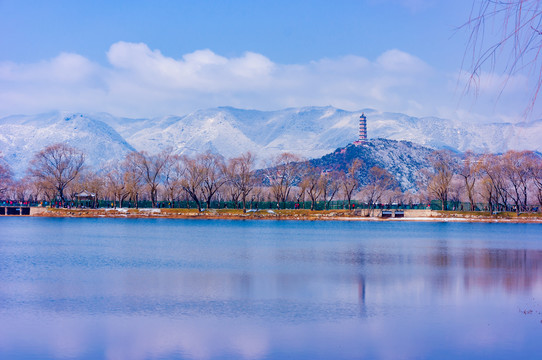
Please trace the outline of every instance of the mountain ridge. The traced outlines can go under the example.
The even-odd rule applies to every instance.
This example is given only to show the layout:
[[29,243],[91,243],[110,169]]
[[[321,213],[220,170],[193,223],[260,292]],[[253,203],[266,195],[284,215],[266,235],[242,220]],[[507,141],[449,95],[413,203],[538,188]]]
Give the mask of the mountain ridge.
[[271,111],[249,110],[226,106],[208,109],[201,109],[182,116],[172,115],[153,118],[124,118],[101,112],[92,113],[56,112],[32,115],[12,115],[0,119],[0,150],[17,175],[22,175],[34,153],[55,142],[65,142],[86,152],[89,165],[102,168],[104,163],[122,158],[127,152],[143,150],[154,153],[170,147],[177,154],[192,154],[209,150],[227,157],[237,156],[245,151],[253,151],[262,161],[287,150],[306,158],[318,158],[346,146],[357,139],[359,115],[363,112],[367,117],[369,138],[382,138],[400,141],[408,141],[433,149],[447,148],[456,151],[467,151],[501,153],[510,149],[542,151],[542,119],[527,122],[496,124],[470,124],[433,117],[415,117],[400,113],[384,112],[368,108],[357,111],[348,111],[328,106],[310,106]]
[[392,174],[402,191],[417,191],[419,182],[423,178],[420,173],[420,169],[432,167],[429,159],[431,154],[434,150],[414,143],[409,141],[400,140],[378,139],[370,139],[363,146],[348,145],[320,158],[309,160],[310,164],[314,167],[327,170],[335,170],[347,172],[350,165],[356,159],[362,160],[363,164],[359,175],[360,185],[368,185],[369,169],[375,166],[385,169]]

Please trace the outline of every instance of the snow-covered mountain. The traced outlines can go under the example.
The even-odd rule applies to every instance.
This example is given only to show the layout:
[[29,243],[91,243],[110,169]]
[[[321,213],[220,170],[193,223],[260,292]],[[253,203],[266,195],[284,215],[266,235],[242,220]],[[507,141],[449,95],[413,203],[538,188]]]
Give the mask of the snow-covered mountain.
[[261,160],[285,151],[296,153],[307,158],[316,158],[332,152],[339,147],[343,147],[357,139],[359,114],[366,113],[369,138],[383,138],[409,141],[432,148],[446,148],[462,151],[470,149],[479,152],[503,152],[510,149],[542,150],[542,120],[516,124],[502,123],[478,125],[430,117],[418,118],[396,113],[390,113],[369,109],[351,112],[329,107],[313,107],[295,108],[273,111],[242,110],[229,107],[222,107],[197,111],[184,116],[171,116],[148,119],[133,119],[116,117],[105,113],[86,114],[58,112],[29,116],[17,115],[0,119],[0,151],[12,166],[18,176],[22,175],[33,155],[46,146],[58,142],[65,142],[86,152],[89,166],[102,167],[105,162],[122,158],[128,151],[143,150],[153,153],[170,146],[177,153],[191,154],[208,150],[230,157],[249,150],[257,154]]
[[278,152],[289,151],[308,158],[321,156],[332,151],[338,147],[343,147],[357,139],[359,115],[363,112],[367,115],[367,122],[369,138],[383,138],[409,141],[433,148],[447,148],[459,151],[491,152],[498,153],[512,149],[542,150],[542,120],[516,124],[507,123],[477,124],[469,124],[433,117],[415,118],[404,114],[381,112],[371,109],[350,112],[330,107],[314,107],[296,108],[274,111],[244,110],[226,107],[197,111],[182,117],[173,116],[156,119],[132,121],[134,128],[126,125],[126,121],[111,124],[128,142],[138,149],[145,149],[154,152],[169,146],[183,153],[199,152],[209,149],[220,153],[227,157],[236,155],[247,150],[253,151],[261,157],[271,156]]
[[384,139],[372,139],[362,146],[351,145],[317,159],[309,160],[312,166],[328,170],[337,170],[347,172],[349,167],[355,159],[361,159],[364,165],[360,170],[359,177],[360,185],[367,185],[368,181],[369,169],[375,166],[388,170],[395,178],[399,186],[403,191],[407,190],[416,191],[418,187],[418,184],[422,177],[420,173],[420,169],[431,167],[430,160],[431,155],[434,150],[408,141],[399,141]]
[[431,117],[418,118],[396,113],[376,113],[367,116],[373,121],[367,126],[371,138],[384,138],[396,140],[406,140],[436,149],[445,148],[462,152],[469,150],[476,152],[502,153],[508,150],[533,150],[540,151],[542,147],[542,119],[514,124],[506,123],[473,124]]
[[[333,150],[338,146],[344,146],[356,139],[356,114],[332,108],[312,108],[307,108],[265,112],[252,110],[243,110],[231,108],[219,108],[197,111],[182,117],[166,117],[147,122],[150,126],[142,127],[139,131],[133,132],[125,131],[126,127],[117,129],[134,147],[154,152],[169,146],[182,153],[192,153],[210,150],[228,157],[237,155],[248,150],[252,151],[264,158],[286,151],[292,152],[305,157],[321,156]],[[348,127],[343,127],[338,123],[344,123]]]
[[98,169],[104,166],[110,161],[121,158],[127,153],[135,150],[126,140],[107,124],[93,117],[82,114],[56,112],[46,114],[27,116],[16,115],[0,119],[0,151],[18,177],[23,176],[34,154],[46,147],[55,143],[63,142],[81,150],[86,154],[86,165]]

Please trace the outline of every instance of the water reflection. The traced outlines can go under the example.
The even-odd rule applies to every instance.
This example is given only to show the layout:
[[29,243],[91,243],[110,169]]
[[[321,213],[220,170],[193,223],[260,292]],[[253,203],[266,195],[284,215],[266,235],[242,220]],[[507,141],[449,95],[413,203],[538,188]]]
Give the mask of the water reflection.
[[465,250],[463,258],[463,266],[465,270],[471,276],[465,275],[464,282],[467,291],[471,288],[489,290],[496,287],[500,287],[508,293],[524,292],[529,293],[535,288],[540,288],[540,284],[542,275],[542,251],[538,251],[521,249],[481,249],[477,250]]
[[[157,222],[150,231],[146,221],[129,222],[130,228],[119,222],[90,223],[94,227],[91,235],[59,237],[58,233],[72,234],[86,224],[84,218],[59,231],[55,237],[37,236],[32,231],[43,234],[48,222],[40,222],[35,230],[30,226],[9,228],[15,240],[0,240],[0,358],[97,358],[120,359],[171,358],[190,359],[239,358],[245,359],[302,358],[480,358],[533,358],[542,351],[538,338],[542,329],[542,280],[542,245],[538,240],[538,228],[513,228],[523,232],[521,239],[510,240],[505,227],[467,227],[463,234],[477,234],[472,242],[461,238],[461,227],[452,228],[431,224],[398,225],[398,230],[382,224],[237,222],[213,222],[202,239],[201,222]],[[534,310],[527,315],[519,310]]]
[[[175,358],[194,359],[231,358],[250,359],[283,358],[319,359],[342,358],[391,358],[395,359],[428,358],[510,358],[510,349],[521,350],[527,354],[540,349],[530,332],[541,333],[538,326],[519,322],[512,316],[505,316],[489,324],[485,321],[469,321],[470,327],[464,327],[465,316],[454,311],[442,315],[439,320],[446,323],[446,333],[436,331],[439,321],[424,320],[421,313],[415,311],[399,317],[393,316],[370,317],[363,321],[347,320],[320,322],[305,324],[279,323],[257,323],[249,318],[227,318],[203,317],[182,319],[169,317],[145,316],[60,317],[53,313],[43,313],[20,317],[16,319],[3,316],[4,321],[0,327],[0,346],[4,355],[14,355],[8,358],[21,358],[35,356],[39,358],[96,358],[119,359]],[[30,335],[32,346],[28,347]]]

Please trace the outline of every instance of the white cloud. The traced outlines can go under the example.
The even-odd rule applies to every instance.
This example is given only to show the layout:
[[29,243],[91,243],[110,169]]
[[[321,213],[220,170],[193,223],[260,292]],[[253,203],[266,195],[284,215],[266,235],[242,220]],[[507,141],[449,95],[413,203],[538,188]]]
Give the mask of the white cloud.
[[401,51],[396,49],[392,49],[385,52],[377,58],[376,63],[384,71],[388,71],[392,73],[421,73],[425,72],[430,71],[430,67],[426,64],[420,59],[407,53]]
[[500,74],[489,72],[482,72],[477,76],[473,76],[469,73],[465,71],[460,72],[461,81],[466,84],[470,83],[472,86],[472,90],[489,95],[499,95],[504,93],[508,93],[510,94],[519,92],[529,86],[529,78],[523,74],[517,74],[513,75],[507,74]]
[[[429,115],[453,116],[459,112],[453,107],[457,103],[456,84],[450,84],[450,75],[439,73],[421,59],[397,49],[388,50],[374,60],[352,55],[331,59],[322,59],[304,64],[277,64],[261,54],[247,52],[238,57],[223,57],[208,49],[199,50],[176,59],[165,55],[141,43],[118,42],[112,45],[107,53],[108,65],[101,66],[77,54],[63,53],[50,60],[32,64],[0,63],[0,115],[43,112],[52,110],[87,111],[106,111],[121,116],[156,116],[168,114],[183,114],[196,109],[227,105],[245,108],[274,109],[296,106],[319,105],[331,105],[349,110],[371,107],[386,111],[398,111],[420,116]],[[513,79],[513,89],[501,100],[510,109],[509,99],[516,101],[523,93],[522,78]],[[478,111],[487,111],[488,104],[484,103]]]
[[0,63],[0,79],[3,81],[8,81],[16,84],[28,82],[29,83],[34,83],[38,82],[51,83],[75,84],[95,76],[98,67],[88,60],[80,55],[67,53],[63,53],[48,61],[44,61],[34,64],[17,64],[10,62]]

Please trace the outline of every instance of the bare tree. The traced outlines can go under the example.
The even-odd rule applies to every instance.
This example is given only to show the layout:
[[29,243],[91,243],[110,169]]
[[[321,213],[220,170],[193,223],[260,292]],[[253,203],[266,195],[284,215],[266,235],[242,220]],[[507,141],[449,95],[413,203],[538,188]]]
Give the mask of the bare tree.
[[93,208],[97,208],[100,200],[105,192],[105,182],[104,178],[94,173],[86,173],[82,179],[82,188],[92,195],[92,203],[91,205]]
[[[497,155],[489,154],[482,155],[482,169],[486,179],[486,184],[484,185],[487,194],[491,194],[491,208],[497,207],[500,210],[506,210],[508,204],[509,192],[506,179],[504,165],[501,157]],[[487,190],[487,186],[491,185],[493,189],[491,191]]]
[[255,181],[254,172],[255,157],[250,151],[235,158],[229,160],[226,171],[228,179],[234,191],[231,195],[235,194],[236,196],[241,198],[243,208],[243,212],[246,212],[246,207],[247,197],[254,187],[256,183]]
[[382,196],[386,196],[388,200],[388,203],[392,203],[390,204],[396,203],[401,206],[403,205],[408,195],[402,192],[398,184],[395,179],[394,182],[395,183],[397,187],[393,186],[392,189],[384,191],[384,195]]
[[118,202],[120,207],[122,208],[123,202],[129,194],[125,181],[124,173],[121,165],[119,162],[115,162],[106,170],[105,177],[105,185],[106,191],[108,195],[113,201],[113,206],[116,207]]
[[480,182],[480,194],[485,203],[487,203],[488,209],[489,212],[493,212],[497,202],[495,193],[495,189],[492,181],[489,176],[485,175]]
[[539,206],[542,208],[542,159],[538,158],[533,168],[533,174],[532,174],[535,187],[536,191],[536,194]]
[[[527,70],[535,79],[535,84],[531,91],[531,97],[527,106],[527,110],[532,110],[542,85],[542,60],[540,56],[542,49],[542,3],[538,0],[508,0],[504,1],[490,0],[475,0],[473,4],[470,18],[462,27],[468,30],[469,37],[465,54],[464,63],[470,63],[469,69],[470,79],[468,86],[478,90],[481,73],[486,67],[493,71],[496,67],[501,68],[510,77],[520,70]],[[498,61],[505,61],[501,65]],[[494,32],[500,32],[500,36]]]
[[525,151],[519,152],[511,150],[502,156],[503,169],[504,175],[507,179],[510,188],[509,191],[510,196],[515,205],[517,215],[523,210],[525,210],[528,204],[528,192],[529,182],[532,177],[533,171],[535,165],[534,154],[530,151]]
[[36,198],[47,201],[47,202],[51,203],[54,201],[56,194],[56,190],[53,184],[47,179],[38,179],[29,174],[29,177],[31,180],[34,190]]
[[201,200],[203,195],[202,190],[202,184],[204,180],[205,176],[205,172],[202,165],[198,160],[198,158],[192,158],[187,156],[183,156],[182,161],[184,165],[185,171],[180,183],[182,187],[190,198],[191,198],[195,201],[199,211],[201,211],[202,207]]
[[224,158],[220,155],[209,152],[196,155],[197,161],[203,172],[203,180],[201,184],[202,195],[207,205],[209,209],[212,199],[220,188],[226,183],[227,179],[225,171],[225,166]]
[[4,196],[4,195],[10,187],[12,183],[12,179],[13,177],[12,172],[9,165],[4,160],[2,155],[0,153],[0,196]]
[[325,210],[329,209],[329,206],[339,191],[340,189],[340,173],[336,171],[329,172],[325,172],[322,176],[321,186],[322,188],[322,197],[325,202]]
[[430,195],[434,196],[441,201],[441,209],[446,210],[447,201],[451,183],[454,172],[455,165],[450,152],[443,150],[432,152],[430,159],[433,169],[433,173],[429,179],[429,181],[427,189]]
[[304,190],[307,194],[311,200],[311,212],[315,209],[316,202],[320,199],[325,187],[323,184],[324,179],[320,172],[320,170],[309,165],[306,170],[304,175],[301,181],[300,185]]
[[260,185],[256,185],[252,190],[251,195],[251,207],[252,209],[254,205],[257,209],[259,206],[259,202],[264,201],[266,193],[268,192],[268,187],[265,187]]
[[341,180],[341,186],[344,194],[347,199],[348,203],[348,208],[352,210],[351,202],[352,196],[354,192],[359,186],[359,180],[358,178],[360,170],[364,164],[360,159],[355,159],[350,166],[347,173],[342,173]]
[[25,177],[15,182],[16,181],[12,182],[11,191],[11,198],[16,199],[20,201],[27,201],[31,199],[33,195],[34,189],[31,179],[29,177]]
[[381,202],[382,197],[386,191],[395,189],[398,185],[394,177],[386,170],[377,166],[375,166],[369,169],[368,179],[368,183],[363,190],[365,200],[369,205],[369,209],[372,211],[374,208],[374,204]]
[[296,155],[289,153],[283,153],[274,158],[272,162],[265,172],[265,176],[270,186],[274,198],[277,202],[277,207],[280,208],[280,204],[287,201],[294,182],[298,177],[298,171],[300,158]]
[[143,151],[136,153],[137,165],[140,170],[143,181],[146,183],[151,197],[152,207],[157,207],[157,191],[165,171],[171,161],[172,152],[171,149],[166,149],[157,154],[149,154]]
[[476,182],[480,176],[481,168],[481,162],[478,156],[471,151],[467,151],[464,156],[463,162],[459,169],[458,175],[463,179],[463,185],[465,189],[470,205],[470,209],[471,211],[475,210],[476,206],[475,199],[475,188]]
[[139,196],[141,193],[143,186],[143,178],[140,167],[140,155],[136,152],[132,152],[127,154],[125,158],[121,164],[121,172],[125,188],[125,190],[129,197],[130,201],[134,203],[137,209],[139,205]]
[[461,204],[457,204],[461,202],[462,196],[464,190],[464,186],[463,179],[455,174],[454,175],[451,181],[448,193],[448,201],[455,203],[457,203],[452,205],[452,210],[465,210],[461,207],[456,208],[456,205],[460,205]]
[[65,202],[65,196],[64,192],[67,186],[80,174],[84,164],[85,156],[81,151],[62,143],[58,143],[47,147],[35,155],[30,164],[29,172],[36,180],[52,185],[61,201]]
[[182,192],[182,188],[181,184],[182,178],[186,170],[184,166],[184,162],[181,160],[181,156],[177,155],[172,155],[169,162],[168,161],[164,170],[163,181],[167,200],[174,204],[175,200],[180,198]]
[[230,201],[233,205],[235,209],[238,209],[240,205],[241,193],[239,189],[240,188],[235,187],[230,181],[228,181],[221,187],[217,194],[218,197],[221,198],[220,197],[226,201]]

